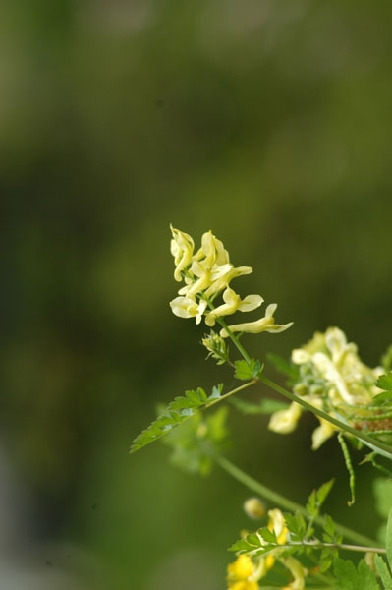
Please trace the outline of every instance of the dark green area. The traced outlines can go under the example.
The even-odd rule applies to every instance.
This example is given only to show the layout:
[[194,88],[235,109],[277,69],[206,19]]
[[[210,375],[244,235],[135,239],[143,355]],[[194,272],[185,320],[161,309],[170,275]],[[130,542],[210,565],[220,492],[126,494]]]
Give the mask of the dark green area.
[[[276,323],[296,322],[288,332],[247,337],[251,355],[264,361],[267,351],[288,358],[291,350],[307,341],[315,330],[338,324],[357,343],[364,362],[374,367],[391,342],[392,175],[391,171],[392,37],[390,33],[392,6],[386,2],[294,0],[201,0],[31,1],[3,1],[0,10],[2,90],[0,98],[1,326],[1,427],[3,448],[30,503],[29,535],[38,542],[76,542],[99,564],[104,588],[144,590],[214,590],[224,586],[226,549],[242,528],[253,527],[241,509],[248,492],[217,469],[207,481],[175,470],[167,461],[168,449],[157,443],[129,457],[129,444],[154,419],[155,406],[200,385],[210,392],[213,383],[233,384],[230,372],[209,360],[199,342],[206,330],[171,314],[168,302],[177,295],[169,246],[169,223],[198,237],[209,228],[224,242],[235,264],[253,265],[254,275],[233,282],[240,294],[260,293],[267,303],[277,302]],[[349,526],[362,522],[363,534],[373,535],[376,520],[369,497],[371,466],[358,467],[357,504],[348,510],[348,480],[336,440],[328,441],[317,453],[309,450],[313,418],[303,417],[297,432],[285,438],[265,431],[269,416],[241,416],[231,409],[229,421],[236,442],[229,456],[261,482],[302,503],[311,489],[336,476],[336,483],[326,508]],[[258,403],[260,390],[243,396]],[[267,364],[264,371],[271,376],[274,368]],[[363,456],[353,452],[353,465]]]

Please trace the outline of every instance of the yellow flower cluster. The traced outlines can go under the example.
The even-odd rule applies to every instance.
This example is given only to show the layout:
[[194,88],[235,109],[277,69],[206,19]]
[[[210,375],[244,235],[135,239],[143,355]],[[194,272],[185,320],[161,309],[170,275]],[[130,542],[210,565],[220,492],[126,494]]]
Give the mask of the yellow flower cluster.
[[[359,357],[355,343],[348,343],[346,336],[342,330],[336,327],[329,327],[324,333],[316,332],[311,340],[302,348],[294,350],[292,354],[292,361],[299,366],[301,381],[294,387],[294,391],[315,407],[326,411],[330,414],[341,419],[370,404],[373,396],[380,391],[375,384],[378,376],[383,372],[381,368],[371,369],[365,366]],[[272,414],[269,425],[269,429],[275,432],[283,434],[292,432],[296,427],[302,412],[301,406],[293,401],[288,410],[281,410]],[[319,419],[320,424],[314,431],[312,435],[312,449],[316,449],[328,439],[337,431],[337,427],[325,420]]]
[[[238,311],[243,312],[250,312],[262,305],[263,299],[259,294],[251,294],[242,299],[230,286],[231,279],[243,275],[250,274],[253,269],[249,266],[234,267],[230,262],[228,253],[225,249],[223,243],[219,240],[209,231],[202,235],[200,248],[195,251],[195,244],[192,236],[171,226],[172,235],[171,250],[175,265],[174,278],[179,282],[184,281],[185,285],[177,292],[179,296],[170,302],[171,309],[175,315],[181,318],[195,318],[198,325],[204,316],[206,326],[214,326],[217,321]],[[229,336],[229,332],[245,332],[258,333],[263,331],[278,332],[285,330],[293,324],[276,325],[273,317],[277,304],[267,306],[265,315],[257,321],[229,326],[221,329],[220,336],[224,338]],[[222,295],[222,303],[216,307],[213,302],[218,295]]]
[[[305,581],[308,571],[299,561],[291,557],[288,557],[280,559],[281,549],[276,547],[266,556],[258,557],[253,561],[249,555],[245,554],[240,555],[237,560],[228,565],[227,574],[228,590],[258,590],[259,587],[257,583],[273,566],[277,560],[288,569],[293,579],[290,583],[280,590],[304,590],[305,586]],[[268,511],[269,520],[267,525],[270,531],[275,533],[279,545],[283,545],[287,542],[289,534],[283,514],[279,509],[276,508]],[[265,541],[260,537],[260,543],[265,546]]]

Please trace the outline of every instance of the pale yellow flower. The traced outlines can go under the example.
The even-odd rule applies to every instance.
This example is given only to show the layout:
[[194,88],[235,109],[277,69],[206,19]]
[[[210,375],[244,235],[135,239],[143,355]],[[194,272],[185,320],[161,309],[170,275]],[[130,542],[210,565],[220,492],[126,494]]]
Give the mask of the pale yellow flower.
[[[259,333],[264,331],[271,332],[282,332],[294,324],[290,323],[285,325],[279,325],[275,324],[275,320],[273,316],[278,304],[269,304],[266,309],[265,316],[256,321],[242,324],[230,325],[228,327],[231,332],[236,332]],[[223,337],[228,337],[228,333],[226,329],[222,329],[219,334]]]
[[303,566],[299,561],[291,557],[289,557],[281,561],[290,571],[294,578],[294,579],[289,585],[281,590],[305,590],[305,579],[308,573],[308,569]]
[[171,241],[171,252],[174,258],[175,266],[176,266],[174,274],[175,280],[180,282],[182,279],[182,271],[186,269],[192,262],[194,250],[194,243],[193,239],[190,235],[175,228],[171,225],[171,229],[173,237]]
[[[229,254],[225,249],[223,243],[214,236],[211,231],[205,232],[201,238],[201,247],[194,253],[195,246],[193,238],[189,235],[171,226],[173,238],[171,242],[171,252],[174,257],[175,267],[174,277],[178,281],[184,281],[184,285],[178,292],[179,297],[175,298],[170,304],[174,314],[182,318],[195,318],[198,325],[204,315],[207,326],[215,325],[216,320],[233,314],[238,311],[245,312],[252,311],[261,305],[263,299],[260,295],[252,294],[242,299],[229,285],[234,278],[251,273],[253,268],[249,266],[234,266],[230,263]],[[293,324],[276,325],[273,315],[277,306],[273,304],[268,306],[264,317],[257,321],[238,325],[230,326],[231,332],[281,332]],[[222,293],[223,303],[213,309],[215,298]],[[219,333],[223,337],[229,336],[225,329]]]
[[326,420],[319,418],[320,424],[313,432],[311,438],[312,442],[311,446],[312,450],[317,450],[324,442],[330,438],[337,432],[338,428]]
[[281,434],[286,434],[290,433],[294,431],[297,425],[299,419],[302,413],[302,408],[297,402],[292,402],[288,409],[279,410],[275,412],[271,415],[268,427],[271,431]]
[[205,323],[210,326],[214,326],[216,318],[222,317],[233,314],[237,311],[247,312],[255,309],[260,306],[263,301],[262,297],[259,295],[249,295],[243,299],[231,288],[227,287],[222,295],[224,303],[216,308],[212,311],[207,313],[205,320]]
[[[343,331],[336,327],[329,327],[324,333],[316,332],[311,340],[300,349],[295,349],[292,353],[292,361],[299,366],[300,376],[301,381],[294,386],[294,392],[316,408],[321,409],[340,420],[349,419],[355,411],[359,412],[360,408],[364,409],[371,404],[372,397],[380,391],[375,384],[380,372],[380,368],[371,369],[364,364],[358,355],[357,346],[353,343],[349,343]],[[312,433],[312,449],[318,449],[322,444],[336,433],[339,429],[326,420],[319,418],[320,425]]]
[[211,267],[215,265],[221,266],[224,265],[229,264],[229,254],[225,249],[223,243],[213,235],[211,231],[203,233],[201,240],[201,248],[196,253],[194,257],[196,261],[202,261],[205,266]]
[[196,324],[200,323],[207,304],[203,301],[196,302],[194,299],[181,296],[171,301],[170,305],[173,312],[177,317],[188,319],[189,318],[196,318]]

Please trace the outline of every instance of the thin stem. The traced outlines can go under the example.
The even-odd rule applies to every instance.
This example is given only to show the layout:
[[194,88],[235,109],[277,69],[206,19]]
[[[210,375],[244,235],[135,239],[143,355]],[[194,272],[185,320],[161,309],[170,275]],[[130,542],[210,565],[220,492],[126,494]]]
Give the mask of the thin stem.
[[292,401],[296,402],[307,410],[338,427],[341,430],[352,435],[372,448],[379,451],[383,456],[392,459],[392,451],[391,447],[369,436],[362,432],[355,429],[320,409],[310,404],[300,397],[287,390],[281,386],[275,383],[263,375],[260,375],[259,381]]
[[[273,491],[254,479],[231,462],[226,458],[217,454],[211,454],[212,458],[220,467],[245,486],[262,497],[265,500],[278,505],[287,510],[300,513],[307,517],[308,515],[306,508],[300,504],[296,503]],[[375,541],[345,526],[335,523],[336,531],[348,539],[360,545],[372,546],[377,544]],[[314,520],[317,524],[323,526],[324,522],[324,517],[320,516],[316,516]]]
[[305,540],[301,542],[294,542],[286,544],[280,545],[279,544],[279,548],[301,547],[310,547],[315,549],[319,549],[330,548],[349,551],[361,553],[374,553],[386,555],[386,549],[380,547],[368,546],[346,544],[332,543],[325,543],[317,541],[307,541]]
[[256,383],[256,380],[251,380],[251,381],[244,383],[239,386],[220,396],[208,403],[204,406],[205,409],[209,408],[216,404],[245,389]]
[[225,321],[220,318],[217,318],[217,321],[225,330],[235,346],[248,364],[250,365],[252,360],[250,356],[246,350],[243,346],[239,339],[229,328]]

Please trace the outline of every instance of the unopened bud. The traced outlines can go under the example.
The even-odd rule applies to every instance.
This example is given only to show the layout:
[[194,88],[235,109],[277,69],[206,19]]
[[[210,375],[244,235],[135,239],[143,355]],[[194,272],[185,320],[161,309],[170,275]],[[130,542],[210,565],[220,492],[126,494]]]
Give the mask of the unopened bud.
[[243,507],[248,516],[253,519],[260,519],[265,515],[266,511],[265,506],[262,501],[257,498],[250,498],[245,502]]

